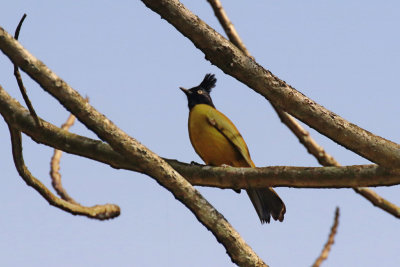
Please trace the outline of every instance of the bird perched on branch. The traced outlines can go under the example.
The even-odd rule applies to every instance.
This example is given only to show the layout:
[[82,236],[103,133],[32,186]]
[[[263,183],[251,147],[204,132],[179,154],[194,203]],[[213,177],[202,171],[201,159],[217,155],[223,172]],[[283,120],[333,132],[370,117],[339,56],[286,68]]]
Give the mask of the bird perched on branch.
[[[249,151],[244,140],[235,126],[227,117],[216,109],[213,103],[210,95],[211,89],[215,87],[216,79],[213,74],[207,74],[199,85],[190,89],[180,88],[187,95],[189,110],[189,119],[188,124],[190,140],[196,152],[207,165],[217,166],[226,165],[237,167],[255,167],[250,157]],[[271,188],[255,188],[246,190],[249,197],[262,223],[266,222],[269,223],[271,215],[274,220],[283,221],[286,209],[283,202],[275,191]]]

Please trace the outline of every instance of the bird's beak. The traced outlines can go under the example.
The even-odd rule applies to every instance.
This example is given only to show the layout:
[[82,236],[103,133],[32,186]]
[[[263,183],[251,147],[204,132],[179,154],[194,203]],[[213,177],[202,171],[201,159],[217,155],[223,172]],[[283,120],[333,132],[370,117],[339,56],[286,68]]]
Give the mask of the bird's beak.
[[182,87],[178,87],[188,96],[190,93],[190,91],[189,90]]

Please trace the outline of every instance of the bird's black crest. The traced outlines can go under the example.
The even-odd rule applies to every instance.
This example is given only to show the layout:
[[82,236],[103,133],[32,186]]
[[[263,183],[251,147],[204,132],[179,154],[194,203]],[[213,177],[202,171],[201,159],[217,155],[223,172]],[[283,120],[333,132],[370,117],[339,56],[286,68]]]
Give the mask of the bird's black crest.
[[209,93],[211,92],[211,89],[215,87],[217,79],[216,79],[214,74],[209,74],[211,73],[207,74],[206,74],[203,80],[199,86],[201,87]]

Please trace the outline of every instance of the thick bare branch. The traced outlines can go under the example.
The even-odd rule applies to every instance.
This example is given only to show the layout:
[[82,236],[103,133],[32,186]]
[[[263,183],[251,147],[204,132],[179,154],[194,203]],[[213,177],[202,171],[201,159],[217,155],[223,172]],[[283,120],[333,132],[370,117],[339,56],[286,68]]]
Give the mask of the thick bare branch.
[[49,204],[75,215],[82,215],[90,218],[102,220],[114,218],[120,214],[120,210],[118,206],[111,204],[101,206],[85,207],[71,203],[59,198],[52,193],[48,188],[32,175],[24,163],[22,151],[21,137],[21,133],[10,125],[9,126],[11,138],[13,156],[14,162],[19,174],[29,186],[33,187],[40,195],[47,200]]
[[[383,166],[393,168],[400,168],[400,146],[381,137],[375,135],[349,122],[310,99],[287,84],[259,65],[253,60],[244,54],[234,45],[219,34],[186,8],[177,0],[160,1],[142,0],[149,8],[160,15],[194,43],[195,46],[205,53],[206,58],[226,73],[234,77],[265,97],[270,100],[273,104],[294,116],[326,136],[347,148],[368,159]],[[21,59],[14,57],[13,61],[25,66]],[[1,48],[3,51],[10,48]]]
[[[320,146],[316,142],[310,135],[293,117],[289,116],[282,116],[281,117],[282,113],[278,111],[278,113],[282,121],[285,121],[285,125],[287,125],[293,132],[302,144],[306,147],[307,151],[315,157],[321,165],[326,166],[342,166]],[[372,203],[375,206],[381,209],[398,218],[400,218],[400,207],[382,197],[373,190],[369,188],[362,187],[358,187],[354,188],[354,191],[362,196]]]
[[368,186],[386,186],[399,184],[400,180],[400,171],[392,172],[377,165],[359,165],[339,167],[289,167],[283,166],[252,168],[215,167],[203,166],[205,167],[198,166],[190,168],[182,168],[182,171],[177,165],[172,165],[181,173],[194,185],[208,186],[222,188],[230,188],[237,189],[241,188],[268,187],[277,187],[314,188],[351,188],[368,183]]
[[335,211],[334,222],[331,228],[331,230],[327,241],[324,247],[319,256],[316,260],[312,266],[315,267],[319,267],[322,263],[323,261],[327,259],[332,245],[334,244],[334,239],[337,232],[337,230],[339,222],[339,217],[340,213],[339,211],[339,207],[337,207]]
[[[314,156],[321,165],[326,166],[341,166],[338,162],[322,148],[300,124],[298,121],[289,114],[282,110],[272,104],[272,105],[283,123],[293,132],[298,139],[300,143],[304,145],[308,152]],[[246,56],[251,56],[229,18],[224,10],[220,1],[218,0],[208,0],[213,9],[215,14],[226,33],[230,41],[238,47]],[[383,198],[371,189],[365,188],[354,188],[354,191],[364,197],[377,207],[382,209],[395,216],[396,217],[400,217],[400,207],[399,207]]]
[[[320,164],[324,166],[332,166],[337,163],[333,157],[326,153],[323,148],[318,145],[312,138],[308,132],[289,114],[279,108],[275,106],[271,103],[281,120],[298,138],[301,143],[306,147],[309,153],[315,156]],[[229,18],[224,10],[220,1],[218,0],[208,0],[208,1],[213,9],[215,14],[223,28],[228,37],[231,42],[235,45],[246,55],[250,57],[251,55],[247,49]]]
[[[135,139],[128,135],[120,129],[112,122],[94,108],[78,93],[40,61],[32,55],[7,33],[0,27],[0,48],[11,60],[17,64],[29,75],[40,84],[42,88],[58,100],[63,106],[77,117],[82,123],[96,134],[101,139],[108,143],[111,147],[125,158],[130,164],[139,165],[143,172],[153,178],[161,185],[170,191],[174,196],[178,200],[194,213],[197,219],[208,229],[213,233],[216,238],[225,248],[232,261],[239,265],[246,266],[265,266],[265,264],[244,241],[239,234],[219,212],[185,179],[166,162]],[[20,60],[24,61],[28,64],[23,64]]]
[[[194,185],[209,186],[216,186],[222,188],[237,188],[277,186],[326,188],[353,187],[359,183],[365,186],[374,186],[396,184],[400,183],[398,171],[392,171],[373,165],[338,167],[323,168],[299,167],[278,167],[252,168],[221,168],[205,166],[198,166],[187,164],[174,160],[164,159],[176,170]],[[133,164],[116,152],[106,143],[81,136],[65,131],[41,119],[42,127],[38,129],[28,111],[15,100],[0,86],[0,113],[12,126],[28,135],[35,141],[77,155],[92,159],[109,165],[114,168],[130,170],[145,173],[140,165]]]
[[[321,165],[326,166],[341,166],[338,162],[321,147],[316,142],[310,135],[293,117],[285,116],[280,116],[282,120],[294,120],[291,122],[285,123],[295,134],[298,138],[301,143],[306,147],[307,151],[315,157]],[[372,203],[375,206],[381,209],[398,218],[400,218],[400,207],[382,197],[373,190],[369,188],[362,187],[358,187],[354,188],[354,191],[362,196]],[[278,112],[279,116],[281,114]]]
[[[378,143],[374,142],[372,143],[375,145],[379,145],[379,141]],[[388,151],[387,149],[383,149],[386,151],[382,151],[380,151],[384,153]],[[389,144],[386,144],[390,147],[391,146],[389,141]],[[374,200],[375,199],[371,199],[377,203],[376,199]],[[372,196],[372,194],[367,194],[370,196]],[[390,157],[390,156],[387,158],[392,158],[394,157]],[[0,45],[1,47],[1,43],[0,41]],[[390,151],[389,156],[391,153]],[[369,138],[370,140],[369,136],[367,139]],[[382,138],[381,142],[383,140]],[[395,206],[394,206],[395,208],[397,207]],[[1,40],[1,36],[0,38]],[[341,123],[340,125],[342,125]],[[385,147],[384,145],[383,147]]]
[[[120,214],[120,208],[116,205],[113,204],[97,205],[93,207],[85,207],[81,205],[68,195],[67,191],[62,187],[61,180],[61,176],[58,171],[59,169],[59,162],[62,151],[55,149],[54,155],[51,161],[51,170],[52,184],[55,189],[61,198],[75,205],[76,206],[72,206],[73,210],[79,214],[79,210],[82,210],[82,214],[91,218],[103,220],[114,218]],[[18,66],[14,64],[14,72],[20,91],[27,106],[37,126],[41,126],[40,121],[34,109],[28,96],[19,71]],[[14,38],[18,41],[19,34],[23,23],[26,17],[25,13],[19,23],[14,34]],[[52,199],[56,207],[59,207],[63,209],[62,202],[57,198],[50,195],[48,199]],[[25,174],[26,179],[33,181],[35,179],[26,168],[27,172]],[[39,181],[39,188],[45,188],[41,190],[47,194],[51,192],[43,185],[41,187]],[[23,164],[22,153],[21,153],[21,160]],[[75,213],[67,210],[68,212]],[[67,124],[66,127],[70,127]],[[32,184],[38,184],[37,182]]]
[[[313,155],[322,166],[340,166],[340,164],[330,155],[311,137],[310,133],[303,128],[298,121],[289,114],[275,106],[271,103],[282,122],[284,124],[290,129],[311,155]],[[214,11],[215,15],[227,34],[230,41],[235,45],[246,55],[250,57],[251,56],[240,37],[221,4],[220,0],[208,0]],[[396,217],[400,218],[400,207],[399,207],[383,198],[371,189],[367,188],[354,188],[354,191],[364,197],[377,207],[386,211]]]
[[[282,120],[286,120],[285,124],[291,129],[302,144],[306,147],[307,151],[315,157],[321,165],[326,166],[341,166],[338,162],[321,147],[316,142],[310,135],[293,117],[289,116],[280,116],[282,115],[279,111],[278,113],[281,119]],[[362,196],[372,203],[375,206],[389,213],[398,218],[400,218],[400,207],[383,198],[373,190],[368,188],[355,187],[354,191]]]

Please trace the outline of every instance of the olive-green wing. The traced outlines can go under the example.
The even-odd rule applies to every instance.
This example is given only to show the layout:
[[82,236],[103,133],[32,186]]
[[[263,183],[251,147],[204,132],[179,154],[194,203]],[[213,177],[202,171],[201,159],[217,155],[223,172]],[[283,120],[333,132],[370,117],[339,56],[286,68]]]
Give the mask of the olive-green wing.
[[[284,203],[272,188],[259,188],[255,189],[248,189],[246,190],[253,204],[262,223],[266,222],[269,223],[271,214],[275,221],[276,220],[283,221],[286,210]],[[251,159],[246,143],[235,126],[225,115],[218,111],[212,109],[207,114],[207,121],[224,136],[235,148],[241,155],[248,165],[248,166],[255,167],[255,166]]]
[[225,136],[229,141],[242,156],[249,166],[254,167],[254,164],[251,159],[248,148],[243,138],[233,123],[222,113],[215,109],[211,111],[213,112],[208,112],[207,117],[208,122],[220,132],[224,136]]

